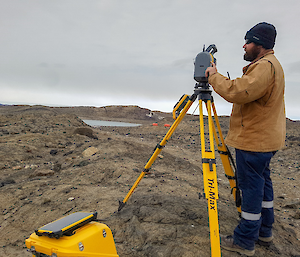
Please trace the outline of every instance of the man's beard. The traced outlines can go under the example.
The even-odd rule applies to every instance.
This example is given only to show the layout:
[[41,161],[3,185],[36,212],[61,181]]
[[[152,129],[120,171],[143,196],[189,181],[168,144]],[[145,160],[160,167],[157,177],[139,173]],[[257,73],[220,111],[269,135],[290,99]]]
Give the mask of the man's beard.
[[258,56],[260,52],[260,48],[257,46],[254,47],[250,50],[252,51],[245,52],[244,56],[244,60],[246,61],[250,61],[251,62],[255,60]]

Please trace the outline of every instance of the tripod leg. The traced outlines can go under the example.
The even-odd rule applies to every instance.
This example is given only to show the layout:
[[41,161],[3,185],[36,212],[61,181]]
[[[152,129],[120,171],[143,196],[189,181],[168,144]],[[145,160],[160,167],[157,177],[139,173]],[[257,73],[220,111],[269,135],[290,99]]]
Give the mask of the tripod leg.
[[213,129],[213,122],[211,114],[211,101],[207,100],[206,106],[208,114],[209,142],[206,143],[205,138],[203,112],[202,101],[200,98],[199,103],[199,111],[201,144],[201,148],[203,168],[203,174],[204,190],[205,196],[208,202],[208,208],[209,222],[210,232],[211,252],[211,256],[214,257],[221,256],[220,245],[219,227],[218,218],[217,204],[218,194],[218,190],[216,170],[216,164],[214,148]]
[[144,169],[139,176],[122,202],[120,200],[119,202],[119,206],[118,211],[119,211],[123,208],[130,197],[146,173],[147,173],[157,157],[162,150],[162,149],[166,144],[179,124],[195,100],[196,99],[196,95],[192,95],[190,99],[191,100],[188,100],[186,104],[180,113],[161,142],[156,147],[152,155],[147,163],[144,168]]
[[[219,138],[216,131],[215,126],[213,127],[214,135],[222,163],[224,168],[226,178],[227,177],[228,178],[231,189],[236,205],[238,212],[241,213],[241,199],[240,192],[238,188],[236,180],[235,173],[232,167],[232,165],[233,165],[235,169],[235,165],[232,157],[230,152],[225,143],[224,140],[221,129],[216,110],[214,103],[215,102],[211,102],[214,115],[216,125],[218,130]],[[232,164],[231,166],[230,159],[232,159]]]

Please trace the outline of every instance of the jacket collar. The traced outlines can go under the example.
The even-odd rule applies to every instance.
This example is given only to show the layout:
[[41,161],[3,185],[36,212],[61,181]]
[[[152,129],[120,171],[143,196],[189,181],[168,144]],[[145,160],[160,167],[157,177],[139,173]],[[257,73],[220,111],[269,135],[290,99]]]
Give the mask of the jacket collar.
[[247,66],[243,67],[243,74],[246,72],[251,65],[261,59],[270,54],[274,54],[274,50],[272,49],[268,49],[262,53],[263,54],[259,56],[253,61],[249,64]]

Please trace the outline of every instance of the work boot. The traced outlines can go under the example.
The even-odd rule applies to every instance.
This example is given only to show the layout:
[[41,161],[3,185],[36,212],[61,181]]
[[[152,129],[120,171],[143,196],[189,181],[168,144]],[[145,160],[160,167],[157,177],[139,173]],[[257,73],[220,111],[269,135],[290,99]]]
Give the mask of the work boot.
[[253,256],[255,254],[255,250],[250,250],[243,248],[240,246],[236,244],[234,244],[234,240],[232,236],[222,236],[221,234],[221,248],[231,251],[236,252],[243,254],[245,254],[247,256]]
[[273,238],[273,236],[269,236],[271,237],[259,237],[258,240],[258,244],[262,246],[270,246],[272,242]]

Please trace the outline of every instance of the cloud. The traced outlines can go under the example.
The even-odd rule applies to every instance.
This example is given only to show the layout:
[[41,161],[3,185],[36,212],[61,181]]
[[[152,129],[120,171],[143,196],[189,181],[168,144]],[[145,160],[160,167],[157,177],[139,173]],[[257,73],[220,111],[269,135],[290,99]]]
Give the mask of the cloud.
[[[195,82],[193,78],[193,60],[203,47],[213,43],[217,45],[218,51],[215,55],[219,72],[226,74],[229,70],[231,78],[240,77],[242,68],[247,64],[243,59],[244,36],[247,30],[261,20],[275,23],[278,33],[275,52],[286,73],[287,84],[298,81],[300,53],[294,28],[299,27],[298,11],[300,7],[300,1],[291,1],[292,5],[278,0],[273,1],[271,7],[268,0],[247,2],[235,1],[200,2],[195,0],[180,1],[156,0],[151,1],[69,0],[36,1],[0,0],[1,7],[0,12],[0,85],[4,88],[6,93],[0,95],[0,101],[17,101],[20,97],[34,101],[43,101],[48,104],[55,103],[78,105],[93,105],[99,102],[115,104],[122,103],[146,105],[164,109],[171,103],[172,107],[182,94],[192,94]],[[221,107],[229,114],[231,108]],[[219,98],[218,105],[223,104],[224,100]],[[289,105],[286,110],[296,107]],[[292,96],[288,92],[287,99]]]
[[290,76],[296,75],[299,80],[300,80],[299,74],[300,68],[300,61],[295,61],[297,62],[289,63],[290,64],[286,65],[285,70],[286,75],[292,75]]

